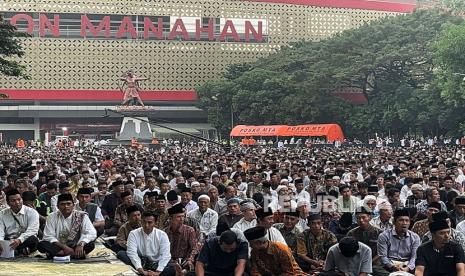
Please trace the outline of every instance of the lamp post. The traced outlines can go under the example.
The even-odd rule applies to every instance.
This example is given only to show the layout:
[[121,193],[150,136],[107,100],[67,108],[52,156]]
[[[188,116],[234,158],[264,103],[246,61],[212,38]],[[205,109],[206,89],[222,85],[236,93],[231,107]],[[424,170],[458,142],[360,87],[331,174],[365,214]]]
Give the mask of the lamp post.
[[[231,127],[231,131],[234,127],[234,110],[232,101],[231,99],[230,108],[230,113],[231,113],[230,117]],[[212,96],[211,95],[211,99],[216,102],[217,106],[217,119],[219,123],[219,94],[216,94]]]
[[219,106],[218,95],[213,95],[215,96],[211,96],[211,99],[216,102],[216,132],[218,141],[222,140],[221,139],[219,128]]
[[234,127],[234,112],[232,100],[230,105],[231,119],[231,131]]

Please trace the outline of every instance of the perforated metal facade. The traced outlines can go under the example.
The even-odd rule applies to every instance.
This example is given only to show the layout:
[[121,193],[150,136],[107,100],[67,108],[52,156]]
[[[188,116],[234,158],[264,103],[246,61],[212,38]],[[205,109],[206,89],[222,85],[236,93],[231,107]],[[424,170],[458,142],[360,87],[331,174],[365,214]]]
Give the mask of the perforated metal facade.
[[168,91],[191,90],[209,80],[217,77],[229,64],[252,61],[265,56],[294,41],[305,40],[317,40],[347,29],[356,27],[372,20],[397,14],[396,12],[356,9],[320,7],[304,5],[280,4],[262,2],[207,0],[123,0],[113,1],[91,0],[3,0],[0,4],[0,10],[6,12],[27,12],[95,14],[141,15],[156,16],[234,18],[262,19],[267,22],[267,41],[263,43],[207,42],[183,41],[109,40],[96,40],[77,38],[46,38],[32,37],[24,40],[24,47],[27,53],[22,62],[27,68],[32,80],[21,80],[0,78],[1,88],[28,89],[99,90],[109,90],[116,89],[116,79],[125,71],[133,67],[138,75],[150,78],[142,87],[147,90],[163,90]]

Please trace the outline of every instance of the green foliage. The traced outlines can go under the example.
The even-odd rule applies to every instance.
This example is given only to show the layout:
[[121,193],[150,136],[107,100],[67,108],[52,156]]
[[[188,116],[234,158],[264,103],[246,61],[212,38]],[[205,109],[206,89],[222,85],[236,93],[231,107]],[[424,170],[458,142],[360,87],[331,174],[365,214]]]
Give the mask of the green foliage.
[[28,78],[25,72],[25,67],[16,60],[24,55],[19,38],[28,36],[27,34],[16,31],[16,28],[7,22],[4,22],[1,13],[0,16],[0,74],[8,76]]
[[439,66],[436,72],[437,78],[437,85],[442,89],[442,95],[447,101],[455,106],[461,105],[465,97],[465,89],[464,85],[465,69],[465,24],[458,25],[449,25],[445,27],[432,47],[435,52],[435,57]]
[[450,14],[460,15],[461,13],[462,15],[465,10],[465,2],[462,0],[417,0],[418,5],[421,7],[426,5],[427,6],[431,6],[444,11]]
[[[465,67],[465,56],[462,51],[465,40],[465,29],[462,24],[462,19],[437,10],[421,10],[410,14],[385,18],[316,42],[299,42],[256,62],[231,66],[222,79],[208,83],[198,89],[200,100],[199,105],[210,114],[215,126],[225,135],[229,134],[232,109],[236,124],[291,124],[335,122],[341,124],[348,135],[364,138],[376,132],[381,135],[393,134],[399,136],[411,134],[439,135],[443,134],[460,135],[462,128],[460,124],[464,116],[458,107],[465,97],[462,88],[463,82],[449,81],[451,72]],[[354,106],[332,96],[331,93],[341,88],[355,88],[363,92],[368,100],[366,105]],[[210,101],[214,94],[219,99],[215,102]],[[438,69],[437,62],[448,69]],[[452,98],[457,105],[448,105]],[[455,76],[454,80],[464,78]],[[454,99],[452,92],[458,94]]]

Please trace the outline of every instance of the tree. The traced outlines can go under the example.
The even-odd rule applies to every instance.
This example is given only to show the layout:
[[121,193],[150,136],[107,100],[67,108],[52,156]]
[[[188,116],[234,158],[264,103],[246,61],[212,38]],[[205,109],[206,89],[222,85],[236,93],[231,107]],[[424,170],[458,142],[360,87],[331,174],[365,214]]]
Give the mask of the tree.
[[457,106],[462,103],[465,98],[465,85],[464,81],[465,73],[465,24],[458,25],[449,25],[441,32],[433,46],[436,60],[439,66],[437,72],[437,84],[442,88],[442,96],[447,100]]
[[[28,76],[25,72],[25,66],[20,64],[16,59],[21,57],[25,54],[21,46],[20,38],[29,36],[25,33],[17,32],[16,28],[7,22],[3,21],[3,17],[0,13],[0,74],[7,76],[17,77],[28,78]],[[0,97],[6,98],[8,96],[4,94],[1,94]]]
[[459,15],[463,15],[463,14],[465,10],[465,2],[461,0],[417,0],[417,4],[421,7],[425,6],[427,7],[431,6],[435,8],[439,9],[450,14]]
[[[462,19],[438,10],[421,10],[410,14],[384,18],[320,41],[300,42],[283,48],[278,52],[253,63],[231,66],[221,79],[206,84],[199,88],[200,106],[208,111],[215,110],[221,115],[215,123],[222,128],[222,132],[226,135],[230,128],[227,117],[231,115],[228,106],[233,106],[233,113],[237,123],[250,124],[271,124],[340,123],[348,136],[366,137],[367,133],[385,135],[389,133],[400,136],[419,133],[429,135],[438,135],[457,132],[457,125],[451,125],[450,122],[458,122],[464,117],[452,106],[446,111],[442,110],[446,103],[442,98],[443,88],[438,84],[436,76],[437,67],[435,58],[434,41],[445,26],[460,26]],[[363,91],[369,103],[363,106],[353,106],[332,96],[331,93],[342,88],[352,88]],[[216,107],[206,99],[213,94],[221,100]]]
[[199,96],[199,100],[197,104],[200,108],[202,108],[207,111],[208,120],[217,130],[224,138],[228,136],[227,132],[229,128],[228,118],[232,117],[230,113],[231,109],[231,98],[227,98],[229,90],[233,89],[233,83],[229,81],[212,81],[207,83],[198,89],[197,88],[197,92]]

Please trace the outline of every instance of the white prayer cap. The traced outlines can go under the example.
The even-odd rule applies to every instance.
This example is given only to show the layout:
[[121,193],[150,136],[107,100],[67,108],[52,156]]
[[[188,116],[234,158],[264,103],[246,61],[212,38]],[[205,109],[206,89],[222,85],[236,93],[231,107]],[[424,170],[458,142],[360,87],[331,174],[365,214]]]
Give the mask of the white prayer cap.
[[206,200],[210,201],[210,197],[207,195],[204,194],[199,196],[197,201],[200,201],[202,199],[208,199]]

